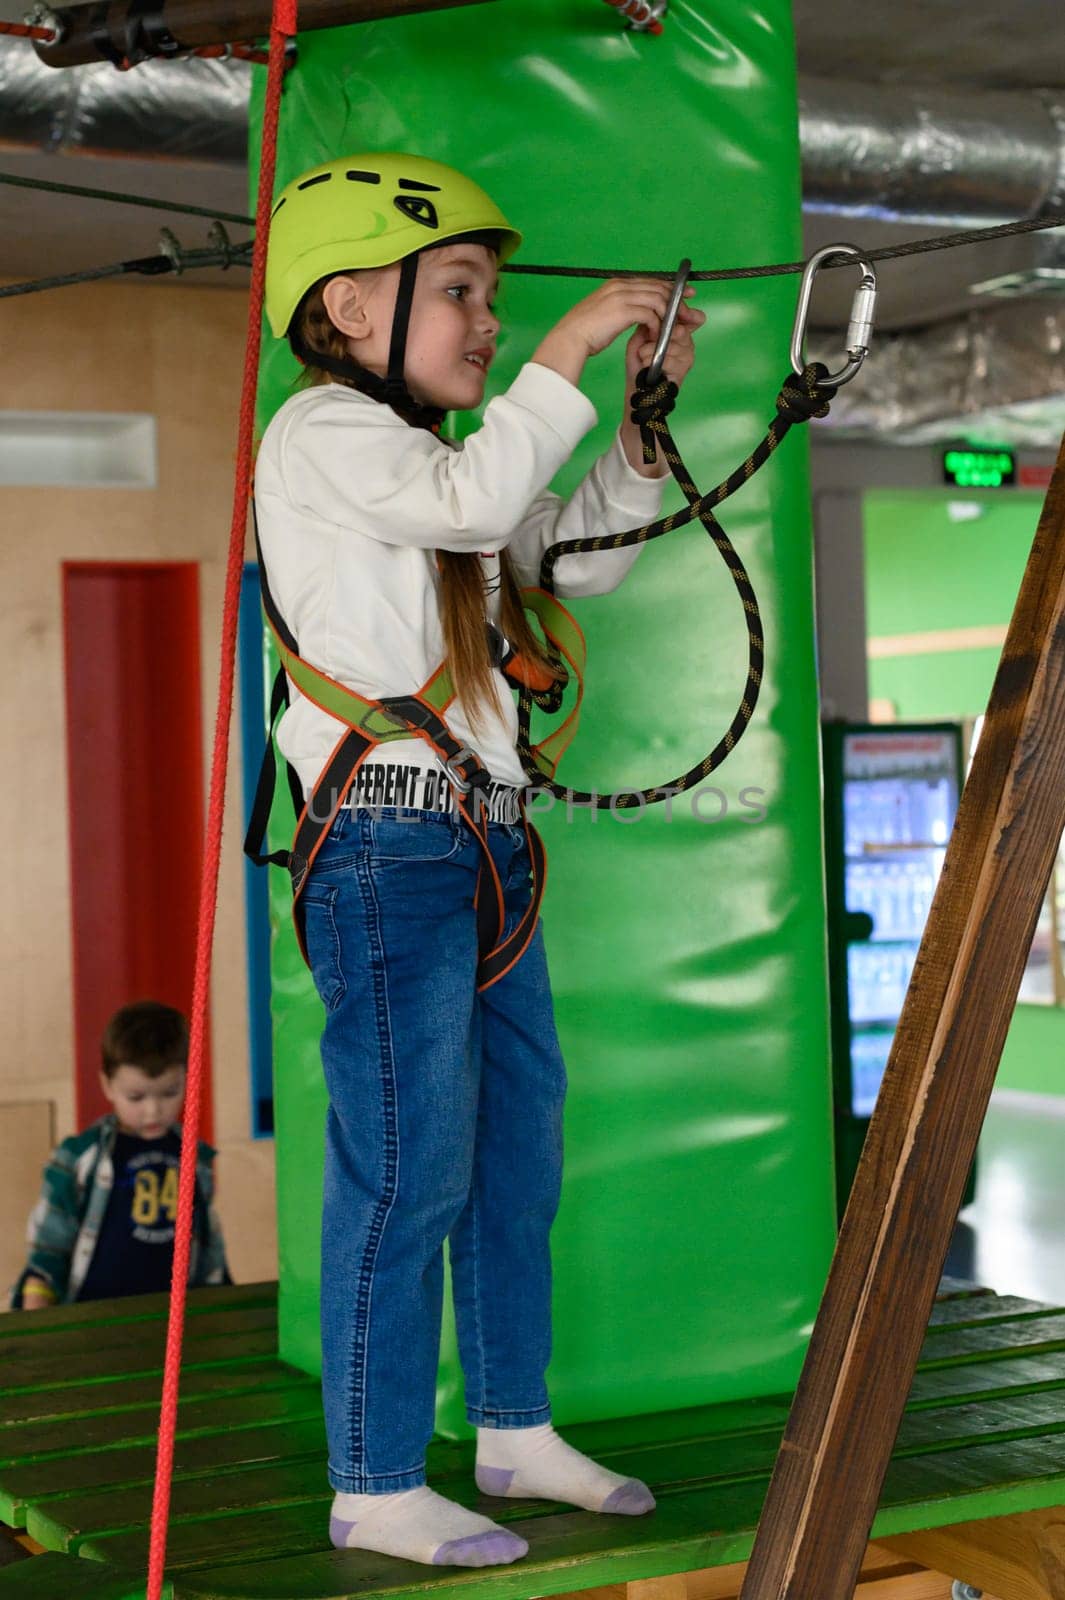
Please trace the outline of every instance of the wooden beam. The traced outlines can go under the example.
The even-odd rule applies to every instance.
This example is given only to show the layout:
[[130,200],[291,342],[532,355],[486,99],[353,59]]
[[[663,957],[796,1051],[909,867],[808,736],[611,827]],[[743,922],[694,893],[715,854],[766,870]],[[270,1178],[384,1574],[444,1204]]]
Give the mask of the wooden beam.
[[998,1600],[1065,1600],[1065,1508],[1051,1508],[900,1535],[881,1541],[885,1547],[912,1560],[947,1571],[985,1594],[994,1594]]
[[997,673],[983,729],[927,924],[753,1548],[741,1600],[850,1600],[990,1094],[1031,940],[1065,821],[1065,444],[1063,440]]
[[[553,1600],[737,1600],[747,1567],[746,1563],[738,1562],[654,1579],[609,1585],[555,1596]],[[952,1579],[940,1570],[932,1570],[915,1559],[896,1553],[882,1541],[868,1546],[864,1554],[854,1600],[951,1600]],[[1056,1600],[1056,1596],[1026,1594],[1023,1600]],[[985,1600],[1015,1600],[1009,1595],[997,1596],[985,1591]]]
[[[95,0],[85,4],[49,6],[48,25],[56,28],[59,36],[54,42],[34,45],[41,60],[52,67],[69,67],[117,57],[135,60],[185,49],[260,39],[269,32],[272,8],[269,0],[157,0],[148,8],[134,0]],[[300,0],[298,15],[301,32],[485,2],[486,0]]]

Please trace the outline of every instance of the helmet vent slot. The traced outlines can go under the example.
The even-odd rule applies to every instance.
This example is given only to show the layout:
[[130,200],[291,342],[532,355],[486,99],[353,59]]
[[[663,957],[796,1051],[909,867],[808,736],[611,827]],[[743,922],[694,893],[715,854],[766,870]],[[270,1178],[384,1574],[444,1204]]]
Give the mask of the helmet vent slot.
[[330,171],[313,177],[309,178],[298,184],[298,190],[302,191],[326,182],[331,181],[333,175]]
[[345,177],[350,181],[355,181],[376,184],[381,183],[381,178],[380,174],[367,171],[357,170],[348,170]]
[[435,231],[439,226],[438,215],[432,202],[427,199],[404,195],[395,198],[393,204],[401,213],[413,221]]

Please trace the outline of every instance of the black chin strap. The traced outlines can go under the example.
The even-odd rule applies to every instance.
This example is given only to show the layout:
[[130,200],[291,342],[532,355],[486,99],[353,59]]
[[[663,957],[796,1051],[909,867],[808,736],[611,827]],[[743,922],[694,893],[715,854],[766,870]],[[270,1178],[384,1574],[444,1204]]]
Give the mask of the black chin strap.
[[438,431],[447,412],[437,407],[422,405],[413,398],[406,385],[404,374],[406,342],[418,264],[418,253],[403,258],[391,334],[387,377],[383,379],[351,358],[346,359],[320,353],[309,346],[294,325],[289,331],[289,342],[294,354],[303,364],[317,367],[345,380],[375,400],[387,404],[410,425]]
[[407,336],[419,256],[417,252],[402,259],[391,335],[387,376],[384,385],[387,402],[394,405],[410,403],[411,399],[405,383],[404,370]]

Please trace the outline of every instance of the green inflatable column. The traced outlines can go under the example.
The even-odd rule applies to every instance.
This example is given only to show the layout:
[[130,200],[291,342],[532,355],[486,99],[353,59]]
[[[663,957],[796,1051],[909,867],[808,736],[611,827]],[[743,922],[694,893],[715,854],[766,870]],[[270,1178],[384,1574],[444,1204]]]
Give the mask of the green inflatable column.
[[[544,919],[570,1085],[565,1192],[554,1234],[556,1350],[548,1382],[560,1423],[680,1407],[781,1390],[794,1384],[818,1302],[834,1237],[817,721],[806,442],[798,430],[721,514],[751,574],[766,619],[767,671],[753,726],[709,787],[643,814],[554,811],[541,820],[552,864]],[[631,33],[601,0],[513,0],[304,36],[283,99],[278,186],[317,161],[368,148],[411,150],[453,164],[479,179],[525,236],[524,262],[670,270],[687,254],[699,269],[793,259],[800,253],[794,59],[789,0],[705,6],[674,0],[661,38]],[[693,766],[727,728],[745,682],[747,629],[737,595],[716,550],[698,524],[647,548],[620,592],[574,605],[590,641],[589,679],[583,730],[562,771],[570,784],[607,793],[662,781]],[[287,883],[275,872],[272,899],[282,1356],[318,1371],[318,1234],[325,1097],[317,1051],[321,1012],[291,935]],[[786,371],[795,278],[702,285],[697,301],[709,315],[672,427],[696,483],[708,488],[743,460],[764,431]],[[547,329],[592,283],[504,274],[500,303],[504,332],[490,390],[504,389]],[[612,439],[624,401],[622,341],[585,370],[601,423],[556,483],[566,493]],[[452,1437],[467,1432],[453,1327],[445,1322],[437,1422]],[[261,422],[290,394],[296,365],[276,343],[263,364]]]

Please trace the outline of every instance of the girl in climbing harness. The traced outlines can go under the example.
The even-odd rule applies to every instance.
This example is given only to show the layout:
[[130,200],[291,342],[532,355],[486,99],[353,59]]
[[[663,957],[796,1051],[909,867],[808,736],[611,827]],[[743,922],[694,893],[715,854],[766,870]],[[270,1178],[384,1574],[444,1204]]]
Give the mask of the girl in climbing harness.
[[[564,1081],[538,913],[543,849],[525,817],[512,682],[549,690],[560,669],[526,621],[518,589],[536,583],[543,551],[559,540],[619,533],[657,517],[666,467],[647,460],[630,417],[567,501],[547,487],[597,418],[578,386],[585,362],[627,332],[625,397],[651,356],[670,295],[666,281],[637,277],[605,283],[560,319],[461,447],[440,434],[445,412],[479,407],[501,328],[493,307],[498,270],[521,238],[477,184],[427,158],[375,153],[327,163],[291,182],[275,204],[267,270],[267,312],[275,335],[286,336],[311,379],[270,421],[258,455],[255,498],[264,605],[285,669],[273,706],[300,820],[292,850],[273,855],[293,872],[298,933],[326,1012],[321,1051],[328,1090],[320,1314],[334,1542],[433,1564],[480,1566],[510,1562],[527,1553],[523,1539],[427,1487],[424,1455],[432,1433],[447,1239],[468,1415],[477,1430],[476,1483],[485,1496],[550,1498],[600,1512],[639,1515],[655,1505],[645,1485],[602,1468],[555,1434],[544,1377],[551,1346],[549,1234],[560,1194]],[[639,547],[559,558],[554,583],[562,596],[599,595],[623,581]],[[682,305],[664,360],[668,378],[680,385],[691,366],[700,312]],[[266,766],[248,843],[261,836],[274,774]]]

